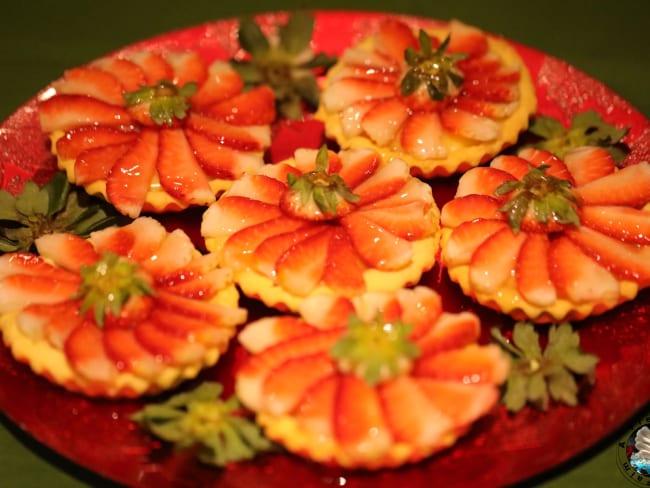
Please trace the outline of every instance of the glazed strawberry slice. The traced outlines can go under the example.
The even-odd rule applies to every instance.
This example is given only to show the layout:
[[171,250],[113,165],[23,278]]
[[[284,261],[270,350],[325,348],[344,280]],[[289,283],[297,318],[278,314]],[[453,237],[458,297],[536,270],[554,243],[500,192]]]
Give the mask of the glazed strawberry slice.
[[65,280],[61,279],[62,273],[48,273],[43,275],[16,274],[4,277],[0,282],[3,291],[0,295],[0,313],[9,312],[18,310],[31,303],[56,303],[68,299],[77,293],[80,282],[76,275],[68,274]]
[[83,95],[91,97],[113,105],[121,105],[125,102],[122,95],[123,87],[119,80],[111,74],[95,67],[77,67],[65,71],[62,79],[56,81],[52,83],[52,87],[60,94]]
[[238,196],[248,197],[257,201],[275,205],[278,205],[283,194],[287,188],[286,180],[283,182],[271,176],[264,174],[247,174],[233,183],[228,190],[228,197]]
[[339,112],[339,119],[344,135],[348,137],[358,136],[363,134],[361,122],[366,113],[372,108],[379,103],[383,99],[360,99],[350,104]]
[[166,53],[165,58],[173,70],[174,75],[171,81],[178,86],[182,86],[188,83],[195,83],[200,86],[204,83],[208,76],[208,70],[205,63],[199,54],[194,51],[187,51],[183,52],[170,52]]
[[86,185],[98,181],[107,179],[114,164],[124,156],[131,148],[133,144],[129,143],[107,145],[102,147],[93,148],[83,151],[76,159],[74,166],[74,182],[79,185]]
[[315,332],[315,328],[310,325],[302,319],[296,316],[290,315],[285,315],[281,316],[266,316],[251,323],[240,332],[238,336],[238,340],[250,353],[257,353],[267,348],[284,341],[311,334]]
[[145,74],[141,67],[129,60],[117,57],[105,57],[92,61],[89,65],[103,70],[114,75],[121,83],[125,92],[131,92],[139,89],[146,84],[146,79]]
[[369,80],[362,78],[353,78],[349,77],[336,80],[321,94],[322,102],[328,111],[337,112],[361,100],[372,100],[393,97],[395,93],[395,88],[394,84],[375,80]]
[[359,196],[359,200],[355,204],[360,207],[382,199],[395,193],[402,188],[410,177],[409,168],[403,161],[394,159],[381,166],[374,174],[352,189],[353,193]]
[[132,142],[136,139],[138,134],[135,132],[120,130],[114,127],[94,126],[86,126],[69,130],[60,138],[56,141],[56,152],[63,158],[75,159],[87,150],[100,147]]
[[[331,289],[338,293],[342,293],[347,296],[356,295],[365,290],[366,286],[364,275],[366,269],[363,263],[359,258],[351,241],[347,234],[341,231],[335,232],[330,241],[327,252],[327,259],[323,273],[322,279],[323,283]],[[322,321],[313,323],[325,323]]]
[[475,250],[488,238],[494,234],[505,229],[509,230],[508,224],[502,220],[481,220],[464,222],[454,229],[448,239],[445,247],[443,251],[445,264],[450,267],[469,264]]
[[132,118],[126,109],[120,106],[116,106],[84,95],[71,95],[61,94],[42,101],[39,105],[39,117],[41,129],[45,132],[49,133],[60,130],[66,130],[81,126],[100,125],[112,127],[120,127],[127,126],[133,122]]
[[127,226],[106,228],[92,233],[89,238],[98,253],[103,254],[110,252],[123,256],[132,260],[145,261],[155,256],[166,236],[166,229],[155,219],[148,217],[140,217]]
[[640,162],[623,168],[613,173],[576,188],[575,193],[583,204],[590,205],[614,205],[638,207],[645,205],[650,199],[650,162]]
[[120,372],[130,372],[140,377],[148,380],[152,380],[156,378],[164,368],[164,363],[152,353],[143,347],[136,338],[132,329],[114,327],[105,329],[103,333],[103,345],[107,356],[116,366]]
[[89,381],[101,384],[110,382],[119,373],[113,362],[108,356],[104,347],[103,340],[103,331],[91,322],[85,322],[71,332],[65,343],[64,352],[69,363],[76,373],[82,376]]
[[574,148],[566,153],[563,160],[572,176],[577,186],[582,186],[588,183],[612,174],[616,171],[616,164],[610,152],[604,148],[593,146]]
[[451,200],[444,205],[441,211],[441,223],[446,227],[454,228],[465,222],[477,219],[488,219],[497,220],[503,218],[503,213],[499,210],[502,205],[498,199],[487,195],[469,194]]
[[493,119],[500,120],[506,118],[514,113],[518,106],[518,101],[508,102],[497,102],[489,101],[479,98],[474,98],[468,95],[454,99],[452,103],[454,107],[462,111],[471,113],[478,116],[484,116]]
[[171,81],[174,77],[174,72],[170,64],[158,53],[148,50],[139,50],[128,54],[127,57],[132,62],[141,67],[145,75],[147,85],[154,85],[163,80],[167,80]]
[[49,234],[44,234],[35,240],[36,247],[40,256],[53,262],[57,263],[58,266],[70,271],[77,272],[81,266],[94,264],[100,257],[89,241],[74,234],[60,233],[53,233]]
[[461,197],[466,195],[475,194],[494,196],[494,191],[503,183],[509,181],[514,181],[515,177],[505,171],[487,166],[489,167],[479,167],[473,168],[462,175],[459,181],[455,197]]
[[127,153],[115,163],[110,172],[106,182],[106,191],[109,201],[122,213],[134,218],[138,216],[142,210],[145,202],[146,196],[149,191],[152,179],[155,173],[158,154],[159,137],[157,131],[145,129],[141,132],[137,141]]
[[272,90],[269,86],[264,85],[239,94],[228,99],[214,104],[208,107],[204,112],[215,118],[237,126],[259,125],[270,124],[276,119],[275,106],[275,97]]
[[241,93],[244,86],[241,76],[225,61],[218,61],[211,64],[208,70],[208,75],[205,82],[191,98],[191,103],[197,107],[204,107],[227,99]]
[[519,181],[530,172],[531,162],[521,157],[513,155],[499,155],[490,162],[490,167],[504,171],[510,174]]
[[427,219],[426,216],[430,206],[420,201],[412,201],[401,205],[397,205],[391,208],[370,208],[358,210],[358,214],[388,231],[393,234],[404,239],[415,240],[422,238],[433,233],[435,224],[431,219]]
[[304,239],[288,249],[278,260],[276,264],[277,282],[285,289],[298,296],[306,296],[320,283],[324,273],[330,242],[335,231],[334,228],[327,227],[321,231]]
[[457,426],[467,426],[484,414],[486,405],[492,405],[496,403],[498,395],[497,391],[492,385],[482,384],[464,384],[455,382],[431,380],[427,378],[423,378],[418,381],[418,386],[436,410],[446,417],[452,420],[453,424]]
[[487,238],[483,243],[472,255],[470,262],[470,269],[469,278],[472,285],[476,290],[487,293],[495,293],[511,278],[521,246],[526,239],[526,233],[514,234],[509,227],[496,232]]
[[231,277],[230,270],[226,271],[222,268],[219,268],[205,271],[200,274],[194,274],[188,269],[187,274],[180,271],[174,275],[180,279],[175,280],[168,275],[164,278],[165,282],[165,289],[175,294],[189,298],[198,299],[208,296],[214,296],[217,292],[225,287]]
[[[389,76],[392,74],[399,76],[398,67],[403,58],[403,51],[401,59],[392,58],[379,51],[370,51],[353,46],[346,49],[339,58],[343,64],[338,68],[335,74],[338,77],[345,77],[354,75],[358,76],[363,74],[369,76],[375,75],[381,77]],[[404,26],[397,26],[401,30]],[[409,33],[410,37],[414,39],[413,35]]]
[[[183,287],[183,282],[204,279],[203,275],[216,269],[218,265],[218,257],[210,254],[198,256],[192,240],[185,232],[179,229],[175,229],[164,236],[152,255],[146,260],[141,261],[141,266],[154,277],[156,283],[169,289],[175,286]],[[220,280],[221,284],[225,284],[225,280]]]
[[238,127],[227,123],[194,113],[190,113],[185,120],[185,127],[204,134],[206,136],[211,138],[215,143],[222,144],[240,151],[260,151],[270,143],[270,131],[265,127]]
[[424,159],[433,158],[433,159],[446,157],[448,152],[446,147],[441,142],[441,137],[443,129],[438,113],[434,112],[418,112],[413,114],[404,122],[400,136],[400,142],[402,146],[408,153],[413,155],[417,158]]
[[[308,431],[312,431],[322,439],[326,441],[331,440],[335,440],[334,433],[333,419],[337,417],[336,403],[337,393],[341,379],[340,375],[331,375],[318,382],[305,391],[303,396],[303,400],[295,411],[294,414],[299,424]],[[327,458],[321,461],[326,462],[332,461]]]
[[364,209],[387,209],[396,206],[404,205],[409,203],[416,202],[424,203],[427,206],[431,206],[434,202],[431,187],[420,180],[416,178],[409,178],[405,185],[400,188],[398,192],[364,206]]
[[524,299],[531,303],[541,307],[553,304],[557,298],[556,292],[550,275],[548,255],[549,251],[549,241],[546,234],[538,233],[528,233],[525,241],[521,247],[516,263],[515,271],[515,275],[517,283],[517,289]]
[[532,148],[524,148],[518,152],[518,156],[526,160],[534,167],[538,167],[542,165],[550,166],[545,173],[556,178],[567,180],[574,184],[575,184],[574,180],[565,163],[549,151]]
[[[428,323],[420,327],[426,331],[425,335],[418,337],[412,333],[411,335],[416,342],[423,356],[437,354],[441,352],[464,347],[477,341],[480,334],[480,323],[478,319],[474,314],[467,312],[456,313],[440,312],[440,314]],[[431,325],[432,321],[436,324],[432,327]]]
[[156,288],[156,305],[163,311],[168,311],[183,314],[189,317],[196,318],[217,324],[222,323],[227,318],[236,316],[240,318],[244,309],[235,309],[232,315],[226,314],[220,307],[216,307],[214,303],[192,299],[172,293],[160,288]]
[[326,351],[290,359],[269,370],[262,388],[263,408],[272,414],[277,415],[287,414],[294,410],[301,400],[306,390],[315,384],[326,379],[336,372],[334,364]]
[[509,368],[509,362],[503,361],[502,352],[499,347],[493,344],[482,346],[473,344],[460,349],[446,351],[435,355],[423,356],[415,361],[413,372],[415,376],[426,376],[432,379],[460,382],[466,384],[477,384],[484,383],[501,384],[507,376]]
[[216,203],[210,206],[203,215],[201,234],[207,237],[216,236],[225,236],[244,228],[251,226],[280,217],[282,214],[281,210],[275,205],[262,202],[242,196],[234,196],[224,195]]
[[[437,293],[431,293],[427,287],[417,286],[413,288],[401,289],[396,292],[396,296],[400,307],[400,317],[405,323],[409,324],[413,327],[408,336],[412,341],[419,342],[428,329],[436,330],[440,329],[432,335],[437,335],[447,329],[443,324],[438,323],[443,312],[441,298]],[[436,322],[436,326],[432,329],[431,324]]]
[[650,212],[629,207],[611,206],[597,206],[587,206],[581,209],[580,216],[581,224],[597,231],[625,242],[643,245],[650,245]]
[[481,30],[453,19],[449,22],[450,36],[449,52],[463,53],[473,57],[480,57],[486,54],[488,50],[488,42],[486,36]]
[[170,363],[180,366],[201,362],[205,356],[205,347],[201,344],[197,342],[184,339],[174,334],[170,334],[163,329],[159,327],[152,321],[147,321],[137,324],[133,330],[136,340],[148,351],[155,356],[160,357],[163,363]]
[[565,236],[561,236],[551,242],[549,253],[550,275],[560,297],[566,297],[574,303],[588,303],[594,301],[602,302],[604,299],[616,303],[619,295],[619,284],[615,276],[583,252],[580,247]]
[[498,123],[489,118],[465,111],[457,107],[444,109],[440,114],[440,119],[442,124],[447,130],[453,134],[477,141],[486,142],[496,140],[500,135],[501,128]]
[[65,281],[74,281],[76,278],[66,270],[64,270],[54,267],[40,256],[30,253],[22,252],[11,253],[0,255],[0,280],[15,274],[20,274],[38,276],[48,276]]
[[159,132],[159,149],[156,167],[161,185],[169,195],[191,205],[207,205],[216,199],[207,177],[200,167],[186,138],[183,129],[164,129]]
[[[219,327],[217,323],[194,317],[190,317],[185,314],[168,310],[158,310],[154,309],[150,317],[153,324],[164,332],[189,342],[196,342],[207,347],[213,347],[224,348],[234,331],[232,327],[228,326]],[[220,313],[228,320],[223,323],[232,323],[232,317],[228,316],[238,312],[234,307],[224,307],[216,305],[215,313]],[[238,313],[239,319],[243,314]]]
[[257,170],[263,163],[261,159],[252,155],[240,152],[230,147],[215,143],[213,139],[199,132],[187,129],[185,134],[191,146],[197,161],[208,177],[232,180],[237,179],[245,173]]
[[377,33],[375,39],[376,47],[377,51],[386,55],[396,62],[402,62],[404,58],[404,51],[408,48],[417,48],[419,44],[417,39],[413,33],[411,28],[404,23],[393,19],[386,19],[379,24]]
[[33,303],[27,306],[16,315],[16,323],[21,332],[25,334],[35,341],[39,341],[44,339],[56,347],[61,347],[64,343],[71,331],[83,321],[82,317],[79,313],[79,303],[71,300],[64,301],[51,304],[37,303]]
[[391,142],[396,136],[410,113],[408,107],[402,103],[402,101],[396,98],[389,98],[384,100],[381,100],[365,113],[361,121],[361,126],[364,132],[376,143],[383,146]]

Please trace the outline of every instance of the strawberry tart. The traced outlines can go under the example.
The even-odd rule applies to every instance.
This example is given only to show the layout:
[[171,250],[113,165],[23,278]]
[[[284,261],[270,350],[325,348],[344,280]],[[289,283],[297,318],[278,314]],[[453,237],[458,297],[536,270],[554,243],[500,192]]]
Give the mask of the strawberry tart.
[[245,322],[248,313],[237,305],[239,295],[232,283],[230,270],[218,268],[214,256],[200,255],[184,232],[178,230],[168,233],[160,223],[150,217],[140,217],[125,227],[111,227],[95,232],[87,240],[71,234],[58,233],[41,236],[36,243],[39,255],[22,252],[6,254],[0,257],[0,327],[4,341],[18,361],[27,363],[33,371],[70,390],[92,396],[130,397],[153,393],[174,387],[184,380],[195,377],[202,368],[214,365],[233,337],[238,325]]
[[327,136],[334,138],[343,147],[368,147],[380,152],[385,159],[395,156],[405,159],[414,174],[426,176],[445,176],[462,171],[486,161],[509,145],[515,143],[520,133],[528,127],[529,117],[536,109],[535,88],[523,61],[510,43],[455,20],[434,29],[416,31],[397,19],[388,19],[380,23],[376,32],[344,52],[337,64],[328,71],[316,117],[325,122]]
[[460,178],[456,196],[441,209],[441,260],[453,280],[460,284],[463,291],[480,303],[520,319],[529,319],[540,322],[579,320],[593,314],[599,314],[635,297],[639,290],[650,285],[650,163],[643,162],[618,168],[608,150],[600,147],[585,146],[570,150],[562,160],[544,150],[527,148],[519,151],[518,155],[500,155],[489,166],[470,169]]
[[423,272],[434,266],[439,237],[439,211],[427,184],[410,175],[408,165],[398,158],[384,163],[377,153],[367,148],[348,149],[337,153],[323,147],[319,149],[298,149],[292,159],[266,166],[237,180],[203,215],[201,232],[208,250],[217,254],[224,264],[233,269],[235,281],[247,296],[261,299],[267,306],[294,310],[306,296],[323,293],[352,296],[371,290],[393,290],[418,282]]

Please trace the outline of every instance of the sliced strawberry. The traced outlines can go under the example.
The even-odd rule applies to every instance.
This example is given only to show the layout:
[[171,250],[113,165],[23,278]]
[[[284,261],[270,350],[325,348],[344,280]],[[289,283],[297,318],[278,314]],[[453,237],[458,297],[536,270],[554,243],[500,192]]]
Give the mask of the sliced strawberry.
[[273,235],[263,240],[254,250],[251,266],[257,271],[267,276],[273,280],[276,275],[276,265],[280,257],[290,248],[311,236],[324,230],[326,226],[320,225],[308,225],[286,232]]
[[397,291],[396,296],[400,307],[400,313],[399,318],[406,323],[414,326],[409,335],[410,340],[418,341],[421,336],[432,328],[431,324],[439,320],[442,312],[442,305],[440,295],[429,288],[424,286],[416,286],[413,288],[404,288]]
[[352,375],[345,375],[341,377],[335,401],[335,414],[333,418],[335,435],[343,449],[355,457],[362,455],[368,460],[377,459],[395,442],[384,415],[384,407],[376,389],[367,385],[364,381]]
[[432,193],[432,187],[417,178],[409,178],[405,184],[396,192],[381,199],[375,201],[363,207],[365,209],[387,209],[413,202],[419,202],[424,204],[428,207],[435,205]]
[[234,180],[246,173],[253,172],[259,169],[263,163],[263,159],[259,156],[239,151],[224,145],[218,144],[212,139],[204,134],[188,129],[186,129],[185,134],[197,160],[203,171],[211,178],[216,178]]
[[158,288],[155,295],[156,307],[163,312],[167,311],[179,313],[188,317],[196,318],[208,321],[214,324],[231,325],[236,325],[225,322],[231,319],[241,319],[242,315],[242,311],[233,307],[221,307],[212,302],[205,300],[198,300],[169,292],[164,289]]
[[88,96],[105,102],[114,105],[121,106],[124,102],[122,85],[115,76],[98,68],[90,67],[77,67],[65,71],[62,79],[55,81],[52,85],[59,94],[72,94]]
[[364,148],[354,148],[339,153],[341,166],[337,172],[350,188],[355,187],[374,173],[381,162],[376,152],[370,149]]
[[323,330],[343,327],[347,327],[351,313],[355,313],[355,307],[351,299],[340,295],[323,294],[321,295],[314,295],[303,301],[300,305],[299,310],[303,319],[313,326]]
[[213,140],[215,144],[221,144],[242,151],[260,151],[270,144],[270,130],[266,127],[239,127],[231,125],[227,123],[194,113],[190,113],[185,120],[185,127],[201,133]]
[[275,205],[279,204],[282,194],[286,192],[287,186],[286,182],[282,182],[272,177],[262,174],[246,174],[231,185],[228,191],[228,197],[237,196],[248,197],[261,202]]
[[335,403],[339,387],[340,375],[332,375],[316,383],[306,390],[299,406],[294,412],[295,418],[302,427],[324,439],[334,439],[333,422],[337,414],[335,407]]
[[327,253],[327,258],[322,279],[323,283],[336,292],[341,293],[347,296],[357,295],[366,289],[366,285],[364,275],[366,268],[363,263],[359,258],[348,235],[341,231],[337,230],[330,241]]
[[416,360],[413,370],[414,375],[420,377],[427,377],[431,379],[453,381],[465,384],[478,384],[482,383],[499,384],[505,380],[510,369],[510,360],[502,351],[499,346],[492,344],[485,346],[481,346],[477,344],[471,344],[461,349],[457,349],[426,356],[422,356]]
[[126,143],[134,141],[138,135],[136,132],[120,130],[113,127],[97,126],[88,126],[69,130],[60,138],[56,141],[56,152],[61,158],[68,159],[75,159],[86,150],[111,145]]
[[305,222],[299,219],[292,219],[284,217],[279,217],[245,227],[230,235],[224,245],[222,251],[223,261],[229,263],[229,266],[237,270],[245,268],[253,265],[255,259],[254,252],[265,240],[277,235],[295,231],[306,225]]
[[567,152],[564,157],[564,161],[575,182],[576,186],[582,186],[592,181],[596,180],[616,172],[616,164],[610,152],[601,147],[591,146],[586,146],[573,149]]
[[93,322],[86,322],[72,330],[65,343],[64,350],[68,362],[74,371],[86,380],[102,384],[106,384],[113,380],[118,373],[118,371],[113,362],[107,355],[103,343],[103,332]]
[[440,114],[441,123],[447,130],[453,134],[477,141],[485,142],[496,140],[500,135],[501,130],[499,124],[489,118],[481,116],[454,107],[443,110]]
[[467,77],[475,76],[478,74],[487,74],[497,72],[503,65],[502,61],[498,54],[494,52],[489,52],[482,56],[470,56],[458,61],[457,65]]
[[3,278],[0,282],[3,291],[0,295],[0,312],[5,313],[19,310],[28,304],[37,303],[49,304],[61,302],[70,298],[77,293],[80,282],[80,278],[74,279],[61,280],[50,275],[37,275],[15,274]]
[[566,234],[573,242],[581,248],[583,252],[604,267],[620,278],[636,281],[643,287],[650,285],[650,247],[625,243],[584,226],[567,230]]
[[338,112],[358,101],[363,100],[373,100],[391,97],[395,96],[395,85],[392,83],[386,83],[382,81],[370,80],[363,78],[342,78],[334,81],[323,90],[321,97],[322,102],[325,108],[331,112]]
[[498,400],[499,391],[495,386],[487,384],[466,384],[458,382],[431,380],[427,378],[422,378],[417,382],[421,390],[436,409],[446,417],[450,419],[457,429],[470,424],[491,410]]
[[318,149],[324,142],[324,124],[319,120],[314,119],[296,120],[288,120],[280,119],[274,126],[274,133],[269,151],[269,161],[274,164],[283,161],[292,157],[296,149],[301,147]]
[[435,159],[447,157],[447,148],[441,141],[441,135],[443,130],[439,115],[435,112],[416,112],[409,117],[403,125],[402,131],[400,135],[400,142],[403,148],[410,154],[419,159]]
[[75,274],[47,263],[43,258],[35,254],[24,252],[17,252],[0,255],[0,280],[15,274],[21,274],[39,276],[48,276],[54,279],[66,281],[74,281],[78,279]]
[[365,208],[358,211],[359,214],[371,221],[399,237],[410,240],[417,240],[432,234],[435,230],[437,222],[434,222],[429,213],[431,207],[420,201],[413,201],[401,205],[397,205],[391,208]]
[[[441,413],[429,400],[427,396],[419,386],[418,381],[408,376],[401,376],[380,385],[379,392],[387,421],[395,440],[404,442],[427,450],[432,445],[443,445],[447,442],[446,438],[455,427],[450,418]],[[424,452],[418,455],[423,456]]]
[[291,247],[279,258],[276,264],[277,281],[284,289],[297,296],[306,296],[319,285],[323,276],[326,264],[328,248],[334,232],[334,227],[328,227],[320,232],[310,236]]
[[138,262],[154,258],[167,235],[166,229],[156,220],[150,217],[140,217],[129,224],[121,227],[109,227],[92,233],[89,239],[98,253],[112,252]]
[[361,99],[354,102],[339,112],[339,119],[344,135],[351,137],[361,135],[363,131],[361,122],[368,111],[384,99],[371,99],[369,100]]
[[378,168],[376,172],[358,185],[351,189],[353,193],[359,196],[359,200],[355,204],[360,207],[382,199],[395,193],[411,178],[408,166],[404,161],[397,159],[393,159]]
[[71,300],[64,301],[52,304],[35,303],[25,306],[16,316],[16,323],[21,332],[35,341],[39,341],[46,339],[52,345],[57,348],[61,347],[71,330],[81,323],[82,319],[79,313],[79,303]]
[[650,201],[650,163],[642,162],[627,166],[613,173],[575,188],[575,193],[584,205],[615,205],[637,207],[641,207]]
[[232,196],[224,195],[214,204],[210,205],[203,215],[201,227],[201,234],[205,237],[226,236],[237,231],[253,225],[280,217],[282,213],[277,206],[241,196]]
[[134,143],[128,142],[129,143],[116,144],[88,149],[84,151],[76,158],[74,166],[74,183],[83,186],[97,181],[106,180],[108,177],[114,164],[124,156],[131,148]]
[[[404,60],[403,51],[399,59],[389,57],[381,52],[381,49],[369,50],[353,46],[345,50],[340,57],[341,67],[341,71],[337,68],[335,75],[339,76],[343,70],[342,77],[348,73],[353,72],[359,75],[372,76],[386,76],[399,75],[398,71],[399,63]],[[415,39],[411,33],[410,35],[416,43]],[[346,71],[346,67],[349,70],[355,71]],[[406,29],[410,29],[402,24]],[[377,41],[381,44],[381,39]]]
[[192,105],[198,107],[204,107],[232,97],[238,94],[242,91],[244,85],[240,75],[225,61],[216,61],[210,65],[208,72],[208,76],[204,84],[200,86],[197,92],[192,96],[191,101]]
[[39,106],[39,117],[41,128],[44,132],[49,133],[59,130],[67,130],[82,126],[99,125],[115,127],[125,126],[132,123],[132,119],[127,110],[121,107],[109,104],[105,102],[82,95],[71,95],[63,94],[54,96],[41,102]]
[[475,290],[488,293],[496,293],[506,284],[511,277],[515,268],[519,251],[526,238],[526,233],[514,234],[510,228],[505,228],[489,236],[474,252],[470,261],[470,267],[469,280]]
[[490,167],[504,171],[510,174],[519,181],[530,172],[531,162],[521,157],[513,155],[500,155],[491,160]]
[[510,102],[495,102],[473,97],[468,95],[464,95],[456,98],[453,101],[453,106],[463,111],[479,116],[499,120],[504,119],[511,115],[517,108],[519,106],[518,101]]
[[186,233],[180,229],[176,229],[165,235],[152,256],[140,263],[148,272],[156,276],[156,281],[167,286],[174,286],[180,281],[189,280],[201,277],[205,273],[210,272],[216,265],[216,258],[210,259],[210,265],[203,266],[197,264],[193,266],[193,260],[208,263],[207,258],[194,259],[196,255],[196,250],[193,243]]
[[164,363],[159,360],[156,356],[146,349],[137,341],[133,329],[112,327],[104,329],[103,336],[103,343],[106,354],[115,365],[118,370],[122,372],[129,372],[147,380],[153,380],[160,374],[164,367]]
[[409,109],[397,98],[388,98],[380,101],[365,113],[361,121],[361,126],[364,132],[377,144],[381,146],[387,145],[396,138],[404,122],[409,116]]
[[128,59],[141,67],[145,75],[147,84],[152,85],[156,84],[162,80],[172,81],[174,77],[174,72],[171,65],[167,62],[163,56],[153,51],[147,50],[142,50],[140,51],[135,51],[128,54]]
[[551,242],[549,253],[550,275],[560,297],[564,297],[576,304],[595,302],[601,303],[606,302],[616,304],[619,294],[619,282],[607,269],[585,254],[580,247],[565,236],[561,236]]
[[164,332],[185,340],[189,342],[197,342],[208,347],[215,347],[223,349],[235,332],[234,327],[230,325],[235,320],[241,322],[246,318],[243,310],[232,307],[226,307],[215,305],[217,313],[222,312],[224,316],[223,324],[189,316],[175,311],[154,309],[150,317],[153,324]]
[[396,235],[365,217],[360,213],[353,213],[344,217],[341,222],[351,239],[352,243],[358,254],[368,266],[382,270],[394,270],[401,269],[409,264],[413,258],[414,252],[411,242]]
[[116,57],[105,57],[92,61],[89,65],[103,70],[115,76],[121,83],[125,92],[136,91],[146,84],[146,78],[144,72],[141,67],[129,60]]
[[495,220],[481,219],[474,221],[468,221],[455,228],[449,237],[443,251],[442,257],[446,266],[452,267],[469,264],[474,251],[489,237],[495,233],[505,229],[509,229],[508,224],[502,220]]
[[[464,83],[462,95],[494,103],[504,103],[517,102],[520,97],[518,86],[507,79],[505,81],[493,80],[489,78],[481,83]],[[488,76],[494,76],[492,74]]]
[[515,270],[515,275],[518,290],[524,299],[533,304],[540,307],[551,305],[556,301],[557,297],[555,289],[551,280],[548,255],[549,251],[549,241],[547,235],[543,233],[531,233],[527,234],[526,240],[521,247],[517,260]]
[[145,202],[148,193],[155,173],[158,156],[158,147],[159,139],[157,131],[144,129],[140,134],[139,138],[128,152],[114,164],[108,176],[106,183],[106,191],[108,199],[120,212],[133,218],[139,215]]
[[499,210],[501,207],[501,202],[495,198],[487,195],[473,194],[469,194],[461,197],[454,198],[445,204],[441,210],[441,224],[446,227],[454,228],[465,222],[477,219],[493,219],[498,220],[503,218],[503,213]]
[[479,167],[473,168],[463,174],[459,180],[455,197],[461,197],[466,195],[475,194],[487,195],[494,197],[494,193],[498,186],[507,181],[514,181],[515,177],[505,171],[487,166],[489,167]]
[[650,212],[629,207],[611,206],[584,206],[580,212],[580,220],[582,225],[589,227],[602,233],[625,242],[644,245],[650,245]]
[[449,52],[453,52],[464,53],[471,57],[480,57],[487,53],[489,47],[486,35],[480,29],[468,25],[453,18],[449,23],[450,33],[450,37]]
[[140,345],[152,354],[161,358],[164,363],[170,364],[176,366],[181,366],[199,363],[203,361],[206,351],[204,346],[197,342],[181,338],[173,334],[168,333],[151,321],[144,321],[137,324],[133,330],[136,339]]
[[210,186],[210,182],[195,158],[191,147],[182,129],[162,129],[159,134],[159,150],[156,168],[158,172],[161,185],[170,195],[188,205],[207,205],[215,200],[215,196]]
[[425,335],[417,338],[416,343],[423,356],[435,354],[446,351],[464,347],[477,341],[480,335],[480,322],[475,314],[468,312],[453,313],[443,312],[436,319],[433,326],[429,322],[428,327],[421,327],[426,331]]
[[204,61],[199,54],[194,51],[186,51],[184,52],[168,52],[165,58],[172,68],[174,75],[171,81],[178,86],[183,86],[187,83],[193,82],[200,86],[204,83],[208,76],[208,69]]
[[256,125],[263,125],[272,123],[275,119],[276,115],[275,108],[275,97],[270,87],[265,85],[252,89],[211,105],[203,110],[203,112],[215,118],[237,126]]
[[417,50],[419,43],[412,30],[407,24],[396,19],[387,18],[380,23],[378,27],[378,31],[375,38],[375,47],[377,51],[386,55],[393,60],[401,63],[404,59],[404,53],[406,49],[410,47]]
[[271,369],[268,374],[262,388],[263,402],[263,410],[274,415],[281,415],[290,413],[299,405],[306,391],[315,384],[335,374],[335,366],[327,351],[290,359]]
[[566,165],[566,164],[549,151],[532,148],[524,148],[518,152],[518,156],[527,160],[534,167],[545,165],[549,166],[546,174],[562,179],[569,180],[573,185],[574,181],[573,178]]
[[78,271],[81,266],[94,264],[100,257],[93,247],[90,241],[73,234],[61,233],[52,233],[43,235],[34,240],[39,253],[43,258],[51,260],[58,266],[74,272]]
[[293,315],[284,315],[280,316],[267,316],[250,323],[239,333],[238,338],[239,343],[245,347],[248,352],[255,353],[259,353],[265,349],[285,341],[315,333],[316,329],[301,318]]

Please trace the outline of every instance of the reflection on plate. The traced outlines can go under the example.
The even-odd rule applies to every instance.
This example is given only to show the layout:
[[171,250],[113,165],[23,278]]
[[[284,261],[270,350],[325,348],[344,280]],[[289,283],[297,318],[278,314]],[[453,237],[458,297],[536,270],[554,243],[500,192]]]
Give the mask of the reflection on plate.
[[[128,420],[129,414],[141,407],[142,402],[91,400],[67,392],[32,374],[27,367],[15,362],[4,347],[0,348],[0,410],[42,443],[96,473],[125,484],[156,488],[210,486],[236,487],[301,485],[306,486],[392,487],[398,485],[424,486],[434,480],[444,486],[504,485],[523,480],[566,461],[617,429],[650,400],[650,354],[650,293],[647,289],[636,300],[602,316],[580,323],[582,348],[600,357],[596,383],[583,404],[575,408],[554,405],[547,413],[526,409],[513,417],[502,409],[480,421],[455,447],[422,463],[397,470],[368,473],[350,472],[319,466],[285,454],[271,454],[221,470],[200,465],[189,453],[174,453],[144,434]],[[533,49],[516,45],[536,83],[540,112],[567,121],[576,113],[595,108],[608,122],[632,128],[625,140],[632,150],[626,163],[650,159],[650,123],[632,106],[598,82],[565,63]],[[17,191],[26,179],[45,180],[55,168],[38,125],[34,99],[29,101],[0,126],[3,158],[0,162],[0,186]],[[237,50],[236,19],[207,24],[157,37],[127,48],[160,47],[195,49],[209,60],[230,58]],[[348,12],[316,12],[315,48],[338,55],[343,49],[371,31],[383,15],[376,13]],[[502,316],[476,306],[460,295],[457,288],[434,269],[425,275],[421,282],[439,291],[449,309],[475,308],[486,327],[506,320]],[[199,378],[220,380],[230,391],[232,384],[229,373],[240,358],[238,349],[233,347],[217,366]],[[454,179],[431,181],[439,206],[453,193]],[[430,20],[403,17],[418,28],[435,24]],[[268,14],[259,20],[272,25],[282,14]],[[252,318],[262,308],[251,302]]]

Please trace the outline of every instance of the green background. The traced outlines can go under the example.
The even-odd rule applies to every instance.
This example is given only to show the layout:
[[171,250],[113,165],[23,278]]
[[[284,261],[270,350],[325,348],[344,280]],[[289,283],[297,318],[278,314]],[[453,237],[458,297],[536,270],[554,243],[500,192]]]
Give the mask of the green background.
[[[445,2],[434,0],[325,0],[309,2],[296,0],[184,0],[142,0],[76,1],[4,1],[0,12],[0,119],[6,118],[45,85],[60,75],[64,69],[82,64],[127,44],[169,31],[209,21],[258,12],[304,8],[390,11],[440,19],[457,18],[561,58],[596,78],[630,102],[646,116],[650,117],[650,65],[648,60],[650,17],[650,2],[646,0],[585,1],[581,0],[519,0],[452,0]],[[0,415],[0,486],[8,488],[56,487],[67,488],[112,486],[39,445]],[[644,412],[639,412],[627,425],[571,462],[524,484],[549,488],[583,486],[600,487],[633,486],[618,472],[615,459],[615,444]]]

